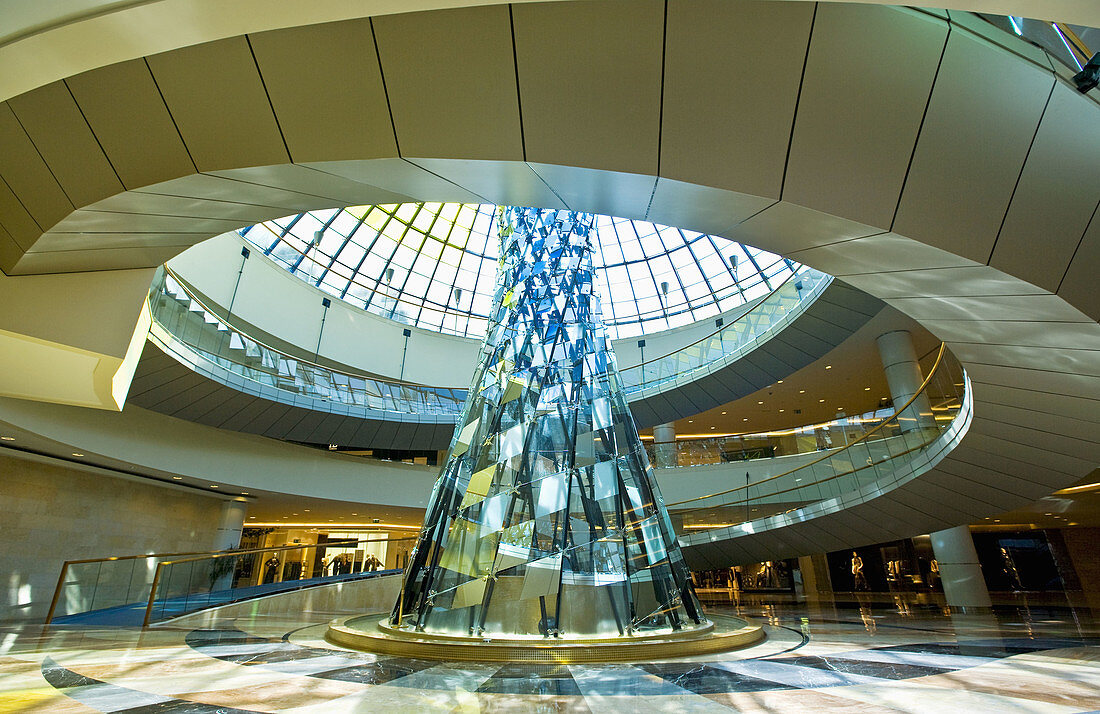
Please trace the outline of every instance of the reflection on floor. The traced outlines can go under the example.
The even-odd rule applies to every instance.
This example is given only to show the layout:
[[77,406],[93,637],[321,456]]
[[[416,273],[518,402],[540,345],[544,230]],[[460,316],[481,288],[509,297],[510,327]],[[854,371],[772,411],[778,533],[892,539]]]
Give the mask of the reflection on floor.
[[152,630],[69,628],[0,629],[0,712],[226,712],[461,711],[635,711],[716,712],[743,711],[1070,712],[1100,709],[1100,625],[1080,609],[1020,604],[983,615],[952,613],[907,597],[867,596],[852,603],[800,603],[753,600],[721,601],[716,594],[709,608],[751,617],[766,625],[769,640],[755,647],[721,656],[633,665],[553,665],[447,664],[345,651],[323,641],[323,614],[284,620],[254,618],[219,621],[213,616],[185,627]]

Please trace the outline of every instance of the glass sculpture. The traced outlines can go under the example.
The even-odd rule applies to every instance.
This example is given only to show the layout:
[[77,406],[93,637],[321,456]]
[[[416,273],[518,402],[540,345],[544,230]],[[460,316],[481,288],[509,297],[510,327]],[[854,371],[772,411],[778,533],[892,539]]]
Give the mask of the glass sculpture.
[[666,510],[625,398],[593,285],[592,215],[561,210],[510,207],[498,209],[500,252],[494,308],[476,372],[442,472],[433,489],[420,539],[411,556],[390,624],[404,630],[469,637],[596,638],[632,637],[707,626]]

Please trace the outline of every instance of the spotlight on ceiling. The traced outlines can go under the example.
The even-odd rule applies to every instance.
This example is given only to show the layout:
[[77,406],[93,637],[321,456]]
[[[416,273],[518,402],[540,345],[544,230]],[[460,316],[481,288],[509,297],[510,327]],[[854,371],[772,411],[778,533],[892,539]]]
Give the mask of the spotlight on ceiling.
[[1100,51],[1092,57],[1079,73],[1073,76],[1073,80],[1079,92],[1085,93],[1097,87],[1100,82]]

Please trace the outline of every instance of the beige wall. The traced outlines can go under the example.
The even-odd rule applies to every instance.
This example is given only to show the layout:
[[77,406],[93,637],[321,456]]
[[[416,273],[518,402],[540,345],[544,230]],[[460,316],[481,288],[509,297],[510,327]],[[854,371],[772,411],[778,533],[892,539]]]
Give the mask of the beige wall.
[[6,543],[0,550],[0,620],[45,617],[63,561],[143,553],[209,550],[214,542],[222,503],[220,499],[71,469],[67,467],[0,454],[0,518]]

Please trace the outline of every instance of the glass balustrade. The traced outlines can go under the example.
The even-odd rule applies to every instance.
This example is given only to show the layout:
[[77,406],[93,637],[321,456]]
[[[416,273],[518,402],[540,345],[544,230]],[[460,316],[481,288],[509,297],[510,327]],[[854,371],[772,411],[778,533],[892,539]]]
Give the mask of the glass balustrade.
[[893,415],[880,421],[850,443],[823,453],[820,457],[774,475],[741,478],[732,474],[729,488],[716,492],[667,504],[678,532],[685,534],[723,528],[751,528],[753,521],[799,509],[811,504],[846,495],[869,486],[888,488],[899,479],[912,475],[927,454],[948,431],[956,428],[956,420],[969,407],[966,392],[967,379],[961,366],[941,345],[935,364],[918,393]]
[[383,538],[328,542],[314,545],[284,546],[206,554],[163,560],[157,565],[147,601],[143,603],[143,623],[147,625],[209,608],[258,597],[318,586],[400,572],[376,559],[353,560],[342,555],[329,557],[325,554],[330,550],[339,554],[360,549],[368,552],[384,544],[395,561],[412,549],[418,538],[410,536],[398,538]]
[[623,385],[628,396],[647,390],[664,387],[677,381],[690,381],[720,369],[755,349],[759,344],[786,327],[822,294],[832,281],[832,277],[806,266],[800,266],[797,271],[748,312],[697,341],[670,353],[620,370]]
[[154,324],[150,334],[164,346],[197,367],[194,358],[258,385],[335,404],[401,414],[457,416],[465,400],[466,390],[432,387],[384,380],[338,371],[285,354],[231,327],[205,306],[166,269],[154,282],[149,301]]
[[[307,397],[319,403],[304,406],[322,407],[327,401],[336,411],[339,406],[406,415],[436,415],[456,418],[464,402],[467,391],[388,381],[360,374],[342,372],[283,353],[235,329],[211,310],[165,267],[155,279],[148,298],[153,319],[150,336],[162,347],[207,376],[239,388],[250,382],[257,387],[269,387],[287,394],[280,400],[297,404],[295,397]],[[829,275],[803,266],[744,315],[702,338],[671,353],[621,371],[627,396],[682,380],[691,380],[730,364],[785,327],[816,300],[833,279]]]

